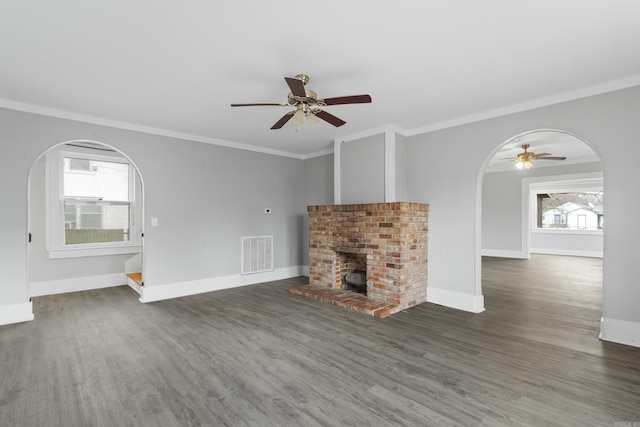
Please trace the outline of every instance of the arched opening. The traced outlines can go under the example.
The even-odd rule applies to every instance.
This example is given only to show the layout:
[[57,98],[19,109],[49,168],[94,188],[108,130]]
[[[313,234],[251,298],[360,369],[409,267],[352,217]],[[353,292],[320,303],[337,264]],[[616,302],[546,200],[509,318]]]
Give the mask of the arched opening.
[[26,280],[30,297],[128,284],[142,297],[143,293],[144,261],[144,182],[139,169],[132,159],[114,146],[99,141],[73,140],[59,143],[42,152],[30,166],[27,181],[27,222],[29,233],[26,254]]
[[[604,171],[600,157],[584,139],[565,131],[550,129],[538,129],[519,134],[497,145],[486,158],[478,175],[476,222],[476,285],[478,293],[482,292],[483,267],[490,261],[504,270],[505,279],[518,283],[533,271],[546,274],[555,270],[558,274],[571,273],[575,276],[557,276],[564,283],[581,278],[577,275],[584,274],[584,283],[596,283],[600,288],[602,281],[602,270],[604,221],[603,196]],[[529,167],[516,168],[516,163],[522,159],[524,151],[540,155],[531,158]],[[599,287],[597,306],[601,305],[602,291]],[[574,268],[578,258],[584,259],[582,265]],[[513,266],[514,276],[508,276],[508,270]]]

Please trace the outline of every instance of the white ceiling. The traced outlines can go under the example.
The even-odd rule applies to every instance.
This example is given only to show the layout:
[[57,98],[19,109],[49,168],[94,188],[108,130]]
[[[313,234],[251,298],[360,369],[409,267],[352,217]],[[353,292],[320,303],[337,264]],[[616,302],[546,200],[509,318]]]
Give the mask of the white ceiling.
[[[388,126],[397,126],[408,134],[640,84],[640,2],[633,0],[547,0],[529,1],[497,0],[393,0],[325,0],[321,2],[286,0],[245,0],[223,1],[201,0],[69,0],[47,1],[4,0],[0,4],[0,106],[196,139],[205,142],[248,145],[264,151],[285,153],[302,158],[332,149],[333,139]],[[288,90],[283,77],[306,73],[312,78],[307,87],[316,91],[320,98],[367,93],[373,97],[373,103],[326,107],[327,111],[347,121],[340,129],[323,122],[299,135],[288,125],[277,131],[269,129],[288,109],[277,107],[230,108],[230,102],[285,102]]]

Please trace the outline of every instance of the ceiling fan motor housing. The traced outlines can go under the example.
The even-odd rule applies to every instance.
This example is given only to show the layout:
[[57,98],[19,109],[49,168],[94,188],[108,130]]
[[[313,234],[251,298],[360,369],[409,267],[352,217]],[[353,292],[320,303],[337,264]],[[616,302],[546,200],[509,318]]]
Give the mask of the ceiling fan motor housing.
[[317,94],[313,91],[305,88],[306,98],[298,97],[294,96],[290,91],[288,97],[288,103],[293,106],[294,106],[300,103],[308,104],[313,105],[317,104]]

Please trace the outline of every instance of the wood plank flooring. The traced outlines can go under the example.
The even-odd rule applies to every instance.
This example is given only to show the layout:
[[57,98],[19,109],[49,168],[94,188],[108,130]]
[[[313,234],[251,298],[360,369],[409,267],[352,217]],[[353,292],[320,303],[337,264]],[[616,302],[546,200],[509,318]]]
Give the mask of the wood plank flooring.
[[307,283],[303,277],[141,305],[128,286],[34,298],[35,321],[0,327],[0,426],[237,426],[323,426],[437,425],[483,426],[506,425],[610,426],[625,422],[640,422],[640,349],[599,341],[601,259],[538,255],[529,260],[486,258],[483,262],[483,287],[487,311],[475,315],[426,303],[382,320],[288,293],[286,289]]

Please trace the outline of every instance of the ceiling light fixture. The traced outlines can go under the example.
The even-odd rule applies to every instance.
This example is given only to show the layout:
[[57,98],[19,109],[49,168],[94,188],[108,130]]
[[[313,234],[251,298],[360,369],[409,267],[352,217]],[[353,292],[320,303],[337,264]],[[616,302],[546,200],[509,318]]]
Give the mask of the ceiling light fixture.
[[529,170],[530,169],[534,166],[533,165],[531,161],[527,159],[519,159],[516,163],[515,165],[517,169],[521,169],[525,168],[525,170]]
[[301,131],[305,123],[310,126],[314,126],[318,124],[319,120],[316,116],[313,110],[309,108],[307,104],[302,104],[293,115],[291,119],[291,125],[297,132]]

